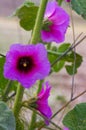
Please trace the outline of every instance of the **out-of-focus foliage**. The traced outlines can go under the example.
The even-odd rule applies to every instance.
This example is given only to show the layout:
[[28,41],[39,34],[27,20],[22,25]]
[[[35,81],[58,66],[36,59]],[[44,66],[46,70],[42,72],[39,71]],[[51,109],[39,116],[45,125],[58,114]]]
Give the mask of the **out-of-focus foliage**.
[[72,9],[74,10],[85,19],[86,19],[86,0],[71,0]]
[[71,130],[86,130],[86,103],[81,103],[77,105],[72,109],[72,110],[67,113],[63,120],[63,124]]
[[0,101],[0,130],[15,130],[15,125],[16,127],[15,123],[15,119],[14,116],[12,112],[7,106],[4,102]]
[[3,73],[3,69],[5,61],[5,58],[4,57],[0,57],[0,89],[4,89],[8,81],[8,80],[4,78]]

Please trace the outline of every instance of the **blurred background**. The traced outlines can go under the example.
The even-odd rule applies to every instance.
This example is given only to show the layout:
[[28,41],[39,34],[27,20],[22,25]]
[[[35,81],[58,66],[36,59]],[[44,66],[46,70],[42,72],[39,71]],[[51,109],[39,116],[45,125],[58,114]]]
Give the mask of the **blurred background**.
[[[19,26],[19,22],[17,18],[12,17],[12,15],[18,6],[19,6],[25,1],[23,0],[0,0],[0,53],[5,54],[9,48],[11,44],[16,43],[22,43],[27,44],[30,38],[30,32],[26,31]],[[49,80],[52,86],[53,86],[52,89],[50,100],[50,105],[51,105],[53,109],[53,113],[55,112],[62,106],[70,99],[71,88],[72,84],[72,76],[68,75],[65,69],[62,69],[58,74],[54,73],[46,79]],[[83,62],[79,69],[78,68],[78,72],[75,76],[74,81],[74,96],[75,96],[85,90],[86,90],[86,39],[76,47],[76,51],[81,55],[83,56]],[[75,39],[82,31],[83,33],[81,37],[82,37],[86,35],[86,21],[74,12],[72,10],[72,16],[71,20],[73,20],[74,27],[75,33]],[[73,36],[72,25],[70,21],[70,26],[67,31],[65,38],[65,42],[73,43]],[[73,106],[77,103],[84,102],[86,102],[86,94],[85,94],[79,98],[70,105]],[[63,3],[63,7],[71,16],[71,10],[70,6],[66,3]],[[61,123],[60,120],[61,121],[63,113],[60,113],[59,115],[54,118],[55,122],[59,121],[59,123]],[[36,3],[37,4],[41,1],[37,0],[31,0],[31,1]],[[81,39],[80,37],[79,39]]]

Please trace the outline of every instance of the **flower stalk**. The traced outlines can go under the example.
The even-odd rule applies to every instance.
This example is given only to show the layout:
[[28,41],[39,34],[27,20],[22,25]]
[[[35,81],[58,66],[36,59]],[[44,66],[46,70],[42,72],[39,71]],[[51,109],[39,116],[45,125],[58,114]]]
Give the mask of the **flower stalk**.
[[[42,25],[44,14],[48,0],[41,0],[41,1],[37,15],[36,21],[34,27],[32,37],[30,43],[36,44],[36,43],[40,41],[40,33]],[[34,130],[35,128],[34,129],[33,125],[36,121],[36,114],[37,113],[33,112],[30,125],[29,126],[28,130]],[[39,92],[40,89],[40,84],[38,90]]]
[[2,97],[2,100],[6,102],[7,100],[8,95],[10,91],[10,88],[12,84],[12,80],[9,80],[5,89],[4,93]]
[[35,44],[40,41],[40,32],[42,25],[44,14],[48,0],[41,0],[41,1],[37,15],[36,21],[34,27],[32,37],[30,42]]
[[61,5],[63,1],[64,0],[58,0],[58,3],[61,7]]
[[19,83],[19,87],[18,85],[16,96],[15,99],[14,106],[13,110],[15,118],[17,119],[18,118],[21,106],[21,104],[23,96],[24,91],[24,87],[22,87]]

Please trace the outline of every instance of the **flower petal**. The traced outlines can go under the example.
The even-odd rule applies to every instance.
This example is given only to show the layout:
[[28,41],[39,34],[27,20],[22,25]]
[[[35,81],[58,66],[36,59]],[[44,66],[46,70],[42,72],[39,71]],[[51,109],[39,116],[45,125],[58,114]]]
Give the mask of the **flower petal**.
[[[44,84],[43,83],[42,89],[39,93],[38,95],[37,104],[37,110],[39,110],[42,114],[43,115],[49,119],[51,118],[52,114],[51,108],[49,107],[48,102],[48,98],[50,95],[50,91],[51,87],[47,81],[44,86]],[[47,121],[46,119],[45,121],[48,126],[49,123],[48,119]],[[45,87],[47,88],[44,88]]]
[[[47,52],[43,44],[39,43],[40,44],[32,45],[26,45],[18,44],[14,44],[11,46],[9,51],[7,52],[5,65],[4,66],[4,76],[9,79],[14,80],[16,80],[20,82],[24,87],[28,88],[32,86],[36,81],[37,80],[42,79],[48,75],[50,70],[50,62],[48,60],[47,56]],[[30,64],[30,60],[28,62],[28,66],[27,70],[29,71],[25,71],[25,69],[23,69],[23,65],[21,70],[20,67],[19,69],[21,63],[22,65],[24,64],[22,63],[27,60],[29,59],[31,59],[31,70],[29,64]],[[27,58],[22,62],[22,57],[24,59],[26,57],[30,57],[28,58]],[[20,59],[21,57],[21,60],[18,60]],[[21,61],[21,62],[20,64],[19,62]]]

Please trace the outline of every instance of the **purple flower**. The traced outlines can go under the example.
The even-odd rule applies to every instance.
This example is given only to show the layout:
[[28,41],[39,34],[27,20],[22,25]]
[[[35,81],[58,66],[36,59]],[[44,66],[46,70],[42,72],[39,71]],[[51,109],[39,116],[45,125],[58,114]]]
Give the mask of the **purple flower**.
[[69,130],[69,128],[65,127],[64,130]]
[[[50,119],[52,115],[52,113],[51,109],[48,104],[48,96],[49,98],[51,88],[49,84],[48,83],[47,81],[45,85],[46,88],[44,88],[44,83],[42,89],[39,93],[37,97],[38,97],[36,104],[37,102],[37,110],[41,112],[40,113],[46,117],[46,118]],[[49,122],[48,119],[47,121],[46,119],[45,122],[48,126]]]
[[72,0],[65,0],[66,2],[70,2]]
[[44,18],[44,23],[41,33],[41,37],[44,42],[50,42],[54,41],[58,43],[63,42],[65,38],[65,34],[68,26],[69,26],[69,15],[59,6],[58,5],[56,1],[51,1],[53,2],[48,2],[45,13]]
[[7,53],[6,58],[6,62],[4,66],[4,74],[5,78],[7,78],[11,80],[15,80],[19,81],[22,85],[24,87],[28,88],[36,82],[36,80],[42,79],[49,74],[50,70],[50,64],[47,57],[47,52],[43,44],[39,43],[40,44],[32,45],[27,45],[17,44],[13,44],[10,48],[10,49]]

